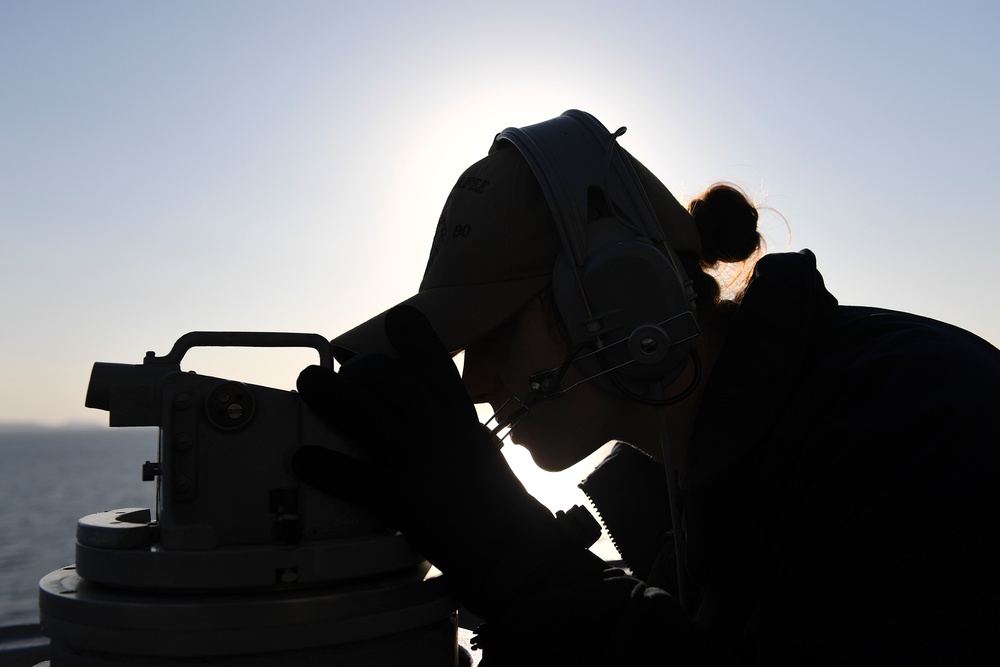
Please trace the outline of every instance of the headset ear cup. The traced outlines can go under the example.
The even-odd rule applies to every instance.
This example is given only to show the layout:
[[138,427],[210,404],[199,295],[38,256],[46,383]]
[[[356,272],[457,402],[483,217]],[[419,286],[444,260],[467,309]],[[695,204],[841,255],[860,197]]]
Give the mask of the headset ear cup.
[[630,237],[611,239],[603,231],[612,228],[623,229],[620,222],[612,220],[592,222],[592,243],[585,266],[575,272],[564,252],[558,261],[553,274],[553,287],[556,303],[574,346],[582,345],[601,352],[580,362],[587,377],[601,373],[601,386],[623,388],[633,395],[649,396],[653,383],[668,383],[677,377],[684,368],[693,340],[698,330],[683,280],[664,251],[645,239]]
[[624,127],[612,134],[592,115],[572,109],[557,118],[521,128],[508,128],[496,136],[494,148],[509,140],[526,159],[545,195],[560,235],[563,250],[552,275],[555,299],[574,348],[583,347],[582,353],[598,351],[587,358],[573,351],[585,377],[641,401],[663,405],[662,393],[655,385],[671,381],[682,373],[698,329],[693,312],[694,295],[673,251],[666,244],[664,230],[628,155],[616,145]]

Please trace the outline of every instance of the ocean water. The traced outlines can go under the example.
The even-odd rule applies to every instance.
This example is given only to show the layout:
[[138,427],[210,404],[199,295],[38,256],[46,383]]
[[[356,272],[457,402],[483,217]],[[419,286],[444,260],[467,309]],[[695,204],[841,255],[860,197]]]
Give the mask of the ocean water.
[[156,460],[158,432],[157,428],[56,428],[0,427],[0,626],[38,622],[38,581],[45,574],[73,563],[76,522],[80,517],[97,512],[125,507],[155,507],[155,483],[141,481],[141,465],[148,460]]

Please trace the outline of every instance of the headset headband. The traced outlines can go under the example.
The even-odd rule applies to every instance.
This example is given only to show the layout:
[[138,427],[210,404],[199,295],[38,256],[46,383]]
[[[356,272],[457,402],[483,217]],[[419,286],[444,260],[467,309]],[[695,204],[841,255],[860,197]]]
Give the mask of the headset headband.
[[663,233],[652,207],[640,185],[632,164],[615,146],[617,137],[624,132],[624,127],[613,135],[593,115],[577,110],[569,110],[556,118],[521,128],[507,128],[496,136],[493,149],[503,140],[513,143],[525,158],[537,179],[557,221],[562,241],[576,267],[584,266],[587,254],[588,190],[590,186],[599,187],[633,224],[637,224],[650,240],[665,244]]
[[572,109],[555,118],[521,128],[510,127],[497,134],[490,152],[497,149],[502,141],[508,141],[516,147],[527,162],[540,186],[553,214],[563,247],[567,251],[574,271],[578,272],[586,264],[588,253],[588,230],[589,190],[591,186],[599,188],[620,212],[655,246],[666,256],[693,309],[696,296],[679,259],[665,237],[664,231],[631,163],[623,150],[617,150],[617,137],[625,132],[624,126],[612,135],[599,120],[587,112]]

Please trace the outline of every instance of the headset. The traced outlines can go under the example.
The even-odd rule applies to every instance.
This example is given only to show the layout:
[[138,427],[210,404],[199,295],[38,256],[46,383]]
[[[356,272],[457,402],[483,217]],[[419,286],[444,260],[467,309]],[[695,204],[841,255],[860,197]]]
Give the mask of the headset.
[[[562,394],[573,387],[560,387],[560,381],[567,368],[575,362],[584,372],[584,380],[613,387],[636,401],[658,406],[659,424],[673,527],[682,527],[677,476],[669,462],[673,460],[666,406],[691,394],[700,379],[700,365],[692,343],[700,332],[694,315],[696,296],[691,282],[666,237],[629,157],[616,143],[626,128],[610,133],[596,118],[585,112],[570,109],[557,118],[521,128],[507,128],[496,136],[491,152],[513,144],[526,159],[549,204],[563,247],[554,267],[552,284],[557,308],[568,332],[573,351],[561,367],[537,373],[529,380],[529,393],[506,424],[499,424],[493,433],[526,415],[535,402]],[[679,603],[687,609],[689,584],[685,565],[686,533],[677,528],[674,533]],[[680,375],[690,358],[695,361],[695,374],[688,388],[675,396],[664,397],[664,387]]]
[[696,294],[678,258],[668,243],[629,157],[616,143],[625,128],[611,134],[595,117],[583,111],[570,110],[555,118],[521,128],[508,128],[497,134],[490,152],[514,145],[527,161],[548,202],[561,239],[562,251],[554,267],[552,284],[557,308],[571,340],[572,356],[562,367],[534,375],[530,387],[541,399],[564,392],[558,381],[571,363],[576,363],[589,379],[613,387],[635,400],[660,406],[673,400],[662,397],[662,388],[679,376],[692,354],[692,343],[699,331],[694,315]]

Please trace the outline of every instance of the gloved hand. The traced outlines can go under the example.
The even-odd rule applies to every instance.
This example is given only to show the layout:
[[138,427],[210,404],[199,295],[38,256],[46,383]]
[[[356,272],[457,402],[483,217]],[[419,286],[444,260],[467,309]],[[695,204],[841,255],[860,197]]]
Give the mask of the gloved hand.
[[363,460],[316,446],[304,447],[293,456],[294,472],[307,483],[373,511],[386,525],[399,530],[424,557],[443,571],[455,595],[471,611],[485,618],[502,615],[514,599],[534,593],[548,585],[601,576],[606,565],[586,549],[600,533],[600,528],[586,510],[556,517],[525,490],[500,453],[498,441],[480,422],[453,361],[424,316],[411,307],[400,306],[387,313],[385,331],[399,358],[378,354],[360,354],[344,362],[339,373],[315,365],[304,370],[298,378],[298,390],[305,404],[357,447]]

